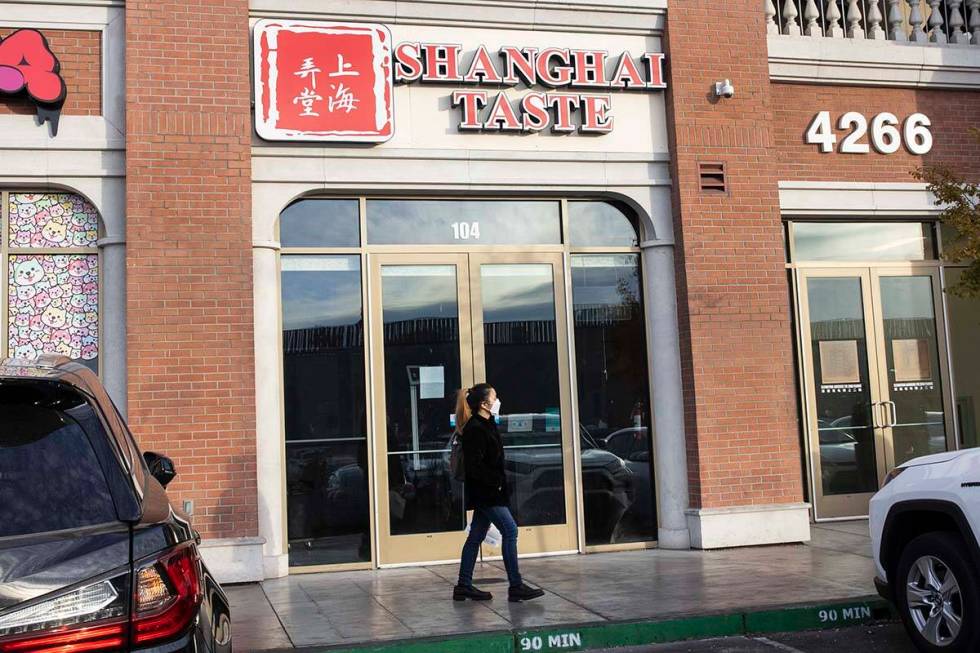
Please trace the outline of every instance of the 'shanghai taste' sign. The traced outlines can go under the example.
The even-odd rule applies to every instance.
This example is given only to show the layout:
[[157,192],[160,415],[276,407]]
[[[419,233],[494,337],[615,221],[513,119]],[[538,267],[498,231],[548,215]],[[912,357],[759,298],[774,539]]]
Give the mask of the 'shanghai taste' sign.
[[395,45],[385,25],[265,20],[255,25],[255,108],[257,133],[266,140],[357,142],[384,142],[394,135],[393,84],[415,83],[460,86],[451,92],[451,105],[459,113],[458,130],[465,131],[582,133],[603,134],[614,129],[612,92],[650,92],[665,89],[663,53],[610,53],[600,50],[553,47],[502,47],[495,52],[482,45],[467,53],[460,44],[405,42]]

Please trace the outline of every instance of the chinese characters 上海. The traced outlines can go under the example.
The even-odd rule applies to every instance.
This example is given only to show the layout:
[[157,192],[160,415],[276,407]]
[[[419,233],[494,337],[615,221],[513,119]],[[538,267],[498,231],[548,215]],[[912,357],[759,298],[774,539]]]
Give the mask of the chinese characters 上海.
[[[328,99],[328,111],[332,112],[337,111],[343,111],[349,114],[355,109],[359,101],[350,88],[346,87],[341,81],[336,84],[330,84],[331,89],[335,91],[334,96]],[[337,70],[328,74],[332,78],[341,77],[357,77],[361,74],[353,69],[353,64],[345,62],[342,54],[337,54]]]

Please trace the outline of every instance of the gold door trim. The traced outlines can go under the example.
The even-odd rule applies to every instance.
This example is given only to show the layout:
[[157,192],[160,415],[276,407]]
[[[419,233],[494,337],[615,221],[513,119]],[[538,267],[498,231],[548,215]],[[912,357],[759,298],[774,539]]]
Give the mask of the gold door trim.
[[[566,522],[562,524],[539,526],[523,526],[519,528],[519,550],[521,554],[535,554],[580,551],[577,503],[576,499],[575,448],[573,444],[573,432],[577,437],[577,430],[572,411],[571,373],[567,345],[569,337],[566,310],[565,267],[562,254],[511,253],[507,254],[470,254],[470,283],[473,337],[473,369],[476,382],[486,381],[486,374],[483,320],[481,265],[533,264],[552,265],[553,304],[556,333],[561,421],[563,478]],[[484,556],[499,555],[498,551],[484,548]]]
[[802,367],[801,372],[807,459],[815,520],[819,521],[867,516],[867,504],[874,492],[827,496],[823,494],[819,437],[817,429],[815,368],[813,358],[807,280],[811,278],[859,278],[861,282],[872,418],[874,425],[875,457],[878,487],[882,484],[887,473],[896,466],[895,443],[890,414],[893,404],[888,367],[881,292],[881,279],[889,277],[929,277],[931,281],[933,308],[933,320],[938,354],[946,450],[957,449],[943,297],[940,269],[936,262],[929,263],[889,264],[871,266],[854,266],[796,267],[796,280],[799,344]]
[[863,315],[863,323],[867,354],[867,370],[875,452],[875,466],[879,483],[887,472],[884,455],[885,440],[879,413],[881,398],[877,359],[878,351],[873,345],[875,316],[871,308],[873,304],[870,271],[866,268],[854,268],[835,267],[831,268],[812,268],[798,270],[798,281],[801,345],[800,349],[803,356],[806,432],[806,441],[812,482],[814,514],[816,518],[860,517],[867,515],[867,504],[874,492],[853,493],[824,496],[818,424],[815,367],[813,358],[812,333],[810,320],[808,280],[812,278],[856,278],[860,280]]
[[[870,273],[872,286],[875,318],[875,342],[877,350],[879,385],[881,389],[881,403],[894,406],[890,383],[889,371],[886,364],[887,358],[881,290],[881,279],[889,277],[929,277],[931,281],[933,318],[939,366],[939,379],[943,408],[944,430],[947,452],[956,449],[955,429],[953,424],[955,420],[951,391],[951,377],[948,362],[946,332],[942,299],[943,293],[939,270],[936,266],[927,267],[920,266],[888,265],[890,266],[870,269]],[[896,466],[894,431],[886,415],[884,422],[883,435],[885,440],[886,470],[885,474]],[[889,410],[888,406],[884,405],[882,410]],[[883,475],[879,482],[883,481]]]
[[461,381],[467,387],[473,384],[472,347],[470,320],[470,293],[467,255],[463,254],[376,254],[371,256],[370,271],[372,329],[371,338],[373,349],[371,377],[374,395],[374,453],[378,555],[376,559],[379,566],[387,566],[451,560],[458,557],[465,537],[465,531],[400,535],[391,534],[386,416],[387,408],[387,394],[385,370],[382,282],[382,267],[388,265],[409,265],[424,266],[451,265],[455,267],[456,275],[460,367]]
[[[569,338],[566,310],[565,268],[562,254],[555,252],[523,252],[518,253],[373,254],[369,256],[369,279],[373,421],[373,459],[375,486],[375,528],[377,544],[377,563],[379,567],[394,567],[432,562],[444,562],[458,559],[466,535],[464,531],[402,535],[391,535],[386,416],[385,358],[383,336],[382,267],[388,265],[453,265],[456,270],[460,368],[462,384],[467,387],[484,380],[486,370],[484,349],[481,265],[534,264],[551,265],[554,316],[556,327],[556,356],[558,361],[564,493],[566,519],[564,524],[520,527],[519,548],[522,555],[556,554],[579,551],[579,503],[576,498],[574,432],[569,353],[563,345]],[[490,559],[500,555],[499,549],[484,548],[484,557]]]

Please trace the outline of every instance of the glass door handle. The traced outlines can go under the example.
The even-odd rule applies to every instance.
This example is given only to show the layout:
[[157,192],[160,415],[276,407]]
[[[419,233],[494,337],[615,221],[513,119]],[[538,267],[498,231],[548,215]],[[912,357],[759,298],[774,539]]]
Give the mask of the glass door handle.
[[874,429],[884,428],[887,426],[884,424],[879,424],[879,412],[878,408],[882,405],[883,402],[870,402],[872,421],[872,425]]
[[887,414],[889,418],[888,423],[884,426],[887,428],[891,428],[897,426],[897,407],[894,401],[889,400],[880,403],[888,408],[888,412]]

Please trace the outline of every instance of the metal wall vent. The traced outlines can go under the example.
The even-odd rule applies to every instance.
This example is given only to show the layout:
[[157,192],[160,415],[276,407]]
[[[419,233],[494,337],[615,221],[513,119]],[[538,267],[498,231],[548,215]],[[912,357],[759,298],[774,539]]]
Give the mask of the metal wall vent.
[[725,164],[720,162],[701,162],[699,165],[699,180],[701,193],[722,194],[727,193],[727,185],[725,168]]

